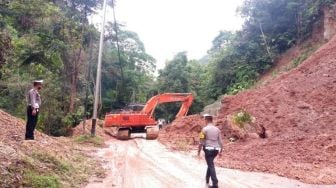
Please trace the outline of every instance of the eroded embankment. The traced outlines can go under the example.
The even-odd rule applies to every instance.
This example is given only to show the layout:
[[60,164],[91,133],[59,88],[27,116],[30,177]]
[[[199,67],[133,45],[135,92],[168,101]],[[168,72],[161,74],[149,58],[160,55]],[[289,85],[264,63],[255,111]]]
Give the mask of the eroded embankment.
[[91,158],[91,154],[93,153],[95,148],[80,145],[75,143],[73,139],[61,137],[59,138],[50,137],[35,130],[36,141],[24,141],[25,124],[22,120],[14,117],[0,110],[0,187],[8,188],[17,187],[79,187],[85,183],[89,177],[93,176],[104,177],[104,171],[99,162]]
[[[228,138],[242,135],[231,120],[235,113],[244,110],[256,120],[252,125],[259,128],[262,126],[266,129],[267,139],[260,139],[249,130],[246,138],[232,144],[226,138],[225,153],[218,161],[221,166],[251,171],[268,172],[295,179],[308,183],[321,184],[336,184],[336,178],[336,93],[336,36],[330,41],[324,45],[298,67],[269,82],[266,86],[245,91],[233,96],[226,96],[221,100],[222,105],[216,121],[222,131],[223,137]],[[197,131],[200,127],[195,125],[202,124],[201,117],[191,116],[173,123],[170,128],[163,131],[159,139],[173,149],[188,150],[192,144],[197,144]]]

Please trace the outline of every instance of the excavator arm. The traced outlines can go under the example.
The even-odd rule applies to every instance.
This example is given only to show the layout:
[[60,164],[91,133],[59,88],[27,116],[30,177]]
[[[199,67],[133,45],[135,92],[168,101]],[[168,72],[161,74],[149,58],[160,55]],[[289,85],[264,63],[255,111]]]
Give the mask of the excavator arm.
[[104,123],[105,128],[110,127],[117,127],[118,129],[117,134],[117,138],[122,139],[128,139],[131,133],[140,132],[146,132],[146,139],[156,139],[158,136],[158,128],[156,125],[157,123],[153,117],[153,114],[157,105],[164,103],[181,102],[182,104],[180,109],[176,117],[181,117],[187,115],[189,109],[192,103],[194,98],[191,93],[164,93],[155,96],[151,98],[140,112],[123,113],[117,114],[107,114],[105,117],[105,125]]
[[147,102],[142,111],[142,112],[150,117],[152,117],[155,109],[157,105],[164,103],[181,102],[182,102],[181,108],[176,116],[177,117],[181,117],[187,115],[188,112],[190,107],[192,104],[194,98],[192,94],[190,93],[162,93],[164,94],[160,94],[153,97]]
[[192,105],[193,99],[194,99],[192,95],[191,95],[187,97],[185,101],[183,101],[180,109],[177,115],[176,114],[176,118],[182,117],[187,115],[188,112],[191,105]]

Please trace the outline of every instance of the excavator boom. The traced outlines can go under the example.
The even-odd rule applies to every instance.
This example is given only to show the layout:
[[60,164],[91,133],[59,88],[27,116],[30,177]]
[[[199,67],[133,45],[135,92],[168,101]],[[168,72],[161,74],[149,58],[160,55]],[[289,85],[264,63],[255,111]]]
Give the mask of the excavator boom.
[[180,110],[176,116],[177,117],[179,117],[187,115],[189,109],[193,101],[193,95],[190,93],[162,93],[164,94],[157,95],[151,98],[146,104],[141,112],[151,117],[152,117],[155,109],[157,105],[164,103],[181,102],[182,102],[182,106],[181,106]]
[[165,103],[180,102],[182,103],[181,107],[176,117],[186,116],[192,103],[194,98],[191,93],[163,93],[153,97],[149,100],[141,111],[134,113],[107,114],[105,117],[105,127],[117,127],[118,129],[119,138],[124,139],[128,139],[131,133],[136,132],[146,132],[148,139],[156,139],[158,135],[158,131],[156,131],[157,127],[156,125],[157,123],[153,117],[153,114],[157,105]]

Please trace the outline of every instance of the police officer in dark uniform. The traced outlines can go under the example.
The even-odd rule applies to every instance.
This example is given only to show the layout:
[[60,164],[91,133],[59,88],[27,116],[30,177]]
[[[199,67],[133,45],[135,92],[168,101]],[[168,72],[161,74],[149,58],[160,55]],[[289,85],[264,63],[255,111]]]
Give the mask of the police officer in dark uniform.
[[27,95],[27,104],[28,102],[27,111],[27,120],[25,138],[27,140],[34,140],[34,132],[38,119],[39,111],[41,104],[41,97],[39,92],[42,88],[43,80],[35,80],[33,83],[33,88],[29,90],[28,94]]
[[198,155],[199,157],[202,148],[205,154],[205,159],[208,167],[206,173],[206,184],[208,188],[209,186],[209,182],[211,177],[212,185],[211,187],[218,188],[218,180],[216,174],[214,162],[215,157],[219,154],[221,154],[223,148],[220,130],[213,124],[213,116],[206,114],[205,113],[204,118],[206,125],[202,130],[200,134],[200,143],[198,149]]

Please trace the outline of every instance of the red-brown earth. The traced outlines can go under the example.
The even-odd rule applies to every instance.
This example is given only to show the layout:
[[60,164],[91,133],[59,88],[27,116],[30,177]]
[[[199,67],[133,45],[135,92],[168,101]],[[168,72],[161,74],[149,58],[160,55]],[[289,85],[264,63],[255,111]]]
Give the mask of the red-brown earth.
[[[266,130],[267,138],[262,139],[252,132],[242,139],[232,143],[225,139],[224,155],[216,160],[219,166],[254,171],[268,172],[295,179],[308,183],[321,184],[336,184],[336,178],[336,62],[336,36],[313,54],[298,67],[279,76],[264,86],[242,92],[234,96],[225,96],[222,100],[222,105],[216,121],[222,132],[224,138],[229,138],[237,135],[237,131],[231,120],[232,115],[243,109],[255,118],[254,126],[259,127],[263,126]],[[170,148],[180,150],[189,150],[197,145],[198,132],[203,124],[201,117],[194,115],[174,122],[161,132],[159,140]]]

